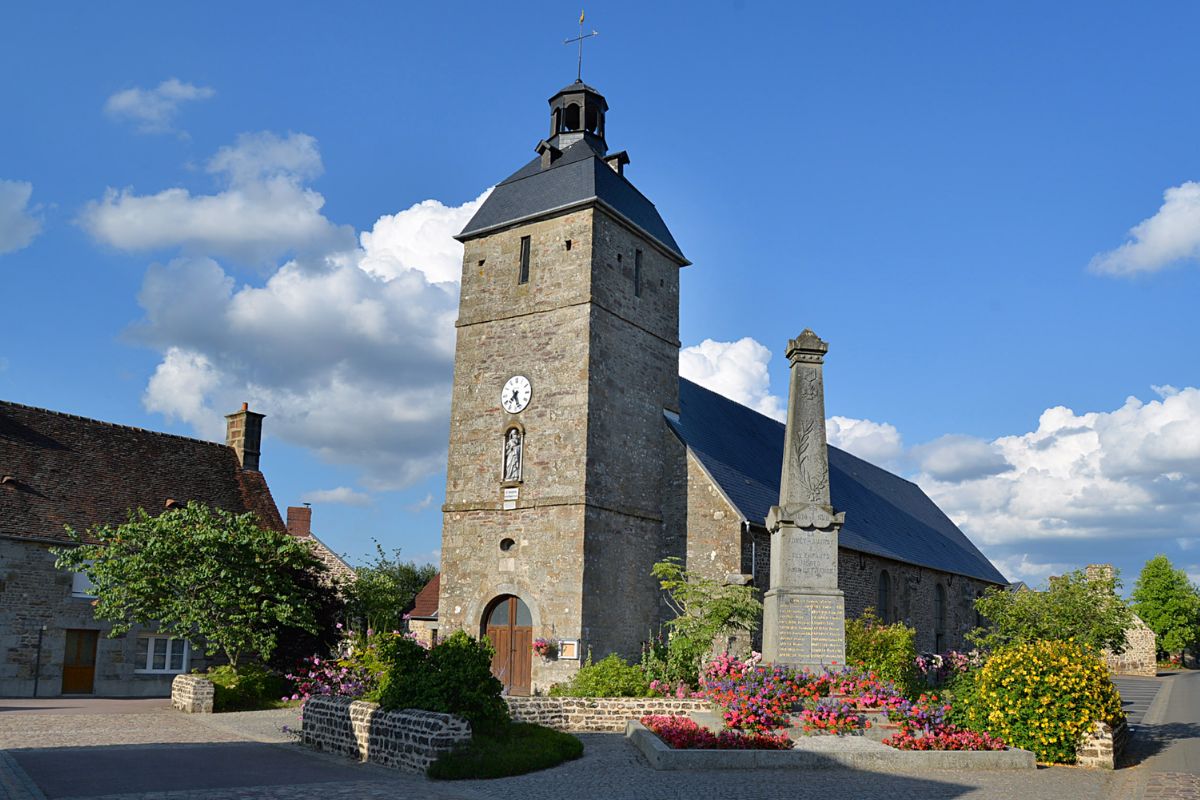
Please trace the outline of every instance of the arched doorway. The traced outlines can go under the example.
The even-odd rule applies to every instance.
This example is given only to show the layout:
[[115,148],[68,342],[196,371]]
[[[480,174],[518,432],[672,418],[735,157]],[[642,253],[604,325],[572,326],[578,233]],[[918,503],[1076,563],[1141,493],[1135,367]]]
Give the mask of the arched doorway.
[[483,618],[483,632],[491,642],[495,651],[492,662],[492,673],[504,684],[507,694],[517,696],[528,696],[531,692],[532,641],[532,617],[528,606],[515,595],[503,595],[493,600],[488,606]]

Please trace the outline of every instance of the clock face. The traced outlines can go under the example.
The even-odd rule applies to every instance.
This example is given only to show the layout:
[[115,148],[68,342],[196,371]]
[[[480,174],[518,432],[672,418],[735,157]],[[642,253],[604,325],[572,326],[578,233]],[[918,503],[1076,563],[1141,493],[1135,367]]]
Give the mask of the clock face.
[[518,413],[525,409],[530,402],[532,390],[530,382],[525,376],[517,375],[509,379],[504,386],[502,391],[501,402],[503,408],[510,413]]

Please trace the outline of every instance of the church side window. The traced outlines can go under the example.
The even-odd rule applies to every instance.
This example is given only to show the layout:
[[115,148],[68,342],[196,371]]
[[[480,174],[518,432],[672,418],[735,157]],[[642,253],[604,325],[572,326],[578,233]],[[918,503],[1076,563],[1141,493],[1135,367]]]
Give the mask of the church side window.
[[525,236],[520,239],[520,259],[519,284],[525,284],[529,282],[530,264],[531,237]]
[[635,250],[634,280],[634,295],[640,298],[641,294],[642,260],[642,250]]
[[891,585],[889,573],[885,570],[880,571],[878,583],[877,612],[881,621],[889,624],[892,620],[891,605]]
[[941,583],[937,583],[935,587],[935,651],[939,653],[945,651],[946,609],[946,593],[945,589]]

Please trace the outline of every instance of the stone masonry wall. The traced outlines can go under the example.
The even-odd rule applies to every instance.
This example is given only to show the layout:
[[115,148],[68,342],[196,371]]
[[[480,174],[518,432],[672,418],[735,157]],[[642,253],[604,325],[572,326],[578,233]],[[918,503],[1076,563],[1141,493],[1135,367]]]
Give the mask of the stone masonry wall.
[[211,681],[200,676],[177,674],[171,684],[171,701],[172,707],[185,713],[212,713],[214,709],[215,686]]
[[1115,728],[1105,722],[1096,721],[1092,731],[1077,748],[1077,764],[1084,767],[1114,769],[1128,742],[1129,730],[1126,722],[1122,721]]
[[1118,655],[1106,650],[1105,654],[1107,666],[1112,673],[1118,675],[1133,675],[1151,677],[1157,676],[1157,661],[1156,634],[1135,614],[1133,624],[1126,632],[1124,652]]
[[408,772],[423,773],[441,755],[470,740],[471,730],[468,721],[452,715],[410,709],[390,712],[380,711],[377,705],[342,697],[311,697],[303,706],[302,743],[316,749]]
[[568,697],[506,697],[512,719],[518,722],[529,722],[564,731],[583,732],[624,732],[627,721],[647,715],[686,716],[691,713],[712,710],[708,701],[693,699],[652,698],[590,698]]
[[[138,673],[136,663],[138,636],[154,632],[144,626],[134,626],[129,633],[113,638],[108,638],[109,624],[94,619],[90,598],[72,596],[72,574],[54,567],[55,557],[47,543],[0,537],[0,696],[32,697],[39,631],[44,626],[38,685],[38,696],[53,697],[61,694],[63,664],[67,629],[98,630],[94,695],[99,696],[168,697],[174,675]],[[204,669],[209,662],[197,647],[192,653],[189,669]]]

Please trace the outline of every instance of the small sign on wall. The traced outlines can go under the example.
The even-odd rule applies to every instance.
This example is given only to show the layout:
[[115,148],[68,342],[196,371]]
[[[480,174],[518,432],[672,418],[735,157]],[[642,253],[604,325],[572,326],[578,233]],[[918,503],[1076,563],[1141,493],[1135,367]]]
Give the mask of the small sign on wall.
[[562,660],[579,660],[579,640],[560,640],[559,645],[558,658]]
[[503,489],[503,499],[507,501],[516,501],[519,497],[519,487],[511,487]]

